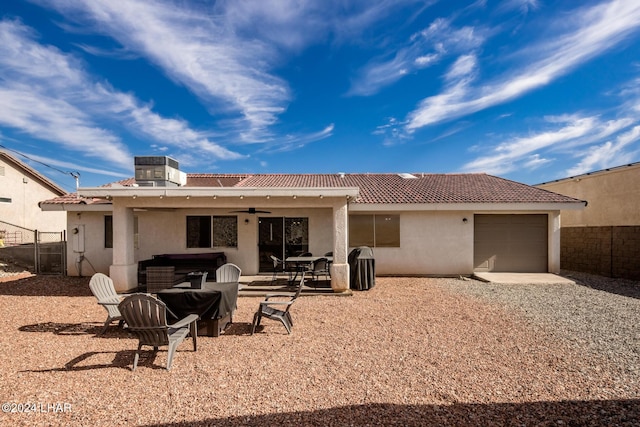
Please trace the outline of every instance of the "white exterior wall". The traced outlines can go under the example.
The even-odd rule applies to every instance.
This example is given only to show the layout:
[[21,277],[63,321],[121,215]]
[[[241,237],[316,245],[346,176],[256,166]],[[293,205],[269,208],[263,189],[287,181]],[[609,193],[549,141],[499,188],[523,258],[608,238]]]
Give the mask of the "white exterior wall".
[[66,221],[66,216],[64,212],[47,212],[40,209],[39,202],[57,197],[60,195],[52,191],[38,180],[28,175],[11,164],[0,159],[0,168],[4,168],[4,174],[0,174],[0,197],[11,199],[11,202],[0,202],[0,220],[25,228],[50,232],[61,232],[65,229]]
[[[185,253],[224,252],[229,262],[239,265],[245,275],[258,274],[258,221],[260,217],[307,217],[309,221],[309,251],[318,255],[333,250],[333,208],[317,208],[293,208],[287,209],[269,208],[272,214],[232,214],[229,208],[201,208],[165,210],[134,211],[138,219],[139,247],[134,249],[136,262],[163,253]],[[377,275],[468,275],[473,273],[474,224],[472,211],[384,211],[400,215],[400,248],[374,248]],[[73,232],[73,228],[84,226],[85,259],[81,265],[84,277],[93,274],[94,270],[108,274],[114,250],[104,247],[104,216],[112,213],[106,212],[68,212],[68,275],[78,275],[76,261],[79,255]],[[219,247],[209,248],[186,248],[186,217],[192,215],[238,215],[238,248]],[[559,211],[549,213],[549,271],[556,272],[559,264]]]
[[[113,249],[104,247],[104,217],[112,212],[68,212],[67,227],[67,274],[71,276],[90,276],[97,272],[109,274],[109,268],[112,263]],[[79,261],[83,255],[84,258],[80,264]],[[78,233],[73,232],[78,228]]]
[[[169,211],[136,211],[133,215],[137,217],[139,241],[135,253],[135,261],[152,258],[153,255],[165,253],[187,253],[224,252],[228,261],[242,267],[243,274],[250,275],[257,274],[259,265],[258,252],[258,221],[260,217],[307,217],[309,221],[309,248],[312,253],[323,254],[333,249],[332,210],[328,208],[316,209],[287,209],[273,210],[271,214],[231,214],[227,208],[222,209],[199,208],[201,209],[181,209]],[[78,275],[77,257],[81,255],[76,242],[80,236],[72,233],[74,229],[84,230],[85,261],[81,264],[82,274],[86,276],[94,273],[94,266],[96,271],[108,274],[112,261],[113,249],[104,247],[104,217],[113,213],[103,212],[68,212],[68,274],[74,276]],[[186,217],[193,215],[231,216],[238,215],[238,247],[186,248]]]
[[[376,261],[376,275],[446,275],[471,274],[473,270],[473,213],[430,211],[432,212],[400,212],[400,248],[373,248]],[[468,218],[467,224],[463,222],[463,218]]]

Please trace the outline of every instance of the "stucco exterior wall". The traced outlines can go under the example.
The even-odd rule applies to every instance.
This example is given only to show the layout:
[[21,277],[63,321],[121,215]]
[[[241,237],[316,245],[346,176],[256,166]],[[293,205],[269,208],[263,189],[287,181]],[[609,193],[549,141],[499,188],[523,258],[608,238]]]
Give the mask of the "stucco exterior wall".
[[[112,263],[113,249],[104,247],[104,219],[105,215],[111,215],[111,212],[68,212],[67,227],[68,232],[67,237],[67,275],[74,276],[90,276],[97,272],[108,274],[109,268]],[[78,232],[74,232],[77,228]]]
[[637,164],[594,173],[542,184],[537,187],[589,202],[583,210],[563,211],[562,216],[562,227],[587,226],[621,226],[640,225],[640,164]]
[[[225,252],[228,262],[240,265],[246,275],[257,274],[259,266],[258,251],[258,221],[261,216],[282,217],[307,217],[309,221],[309,248],[312,253],[323,254],[333,249],[332,214],[331,209],[283,209],[275,210],[270,214],[230,214],[228,209],[199,208],[201,209],[190,209],[139,211],[134,212],[138,226],[138,246],[134,249],[136,261],[150,258],[154,255],[165,253],[184,253]],[[79,241],[84,241],[84,260],[81,267],[82,275],[90,275],[96,271],[108,274],[113,252],[112,248],[104,248],[104,217],[113,213],[106,212],[69,212],[68,229],[68,275],[78,275],[78,258],[82,253]],[[194,215],[238,215],[238,247],[186,248],[186,217]],[[72,231],[77,228],[78,234]]]
[[47,212],[40,209],[38,203],[43,200],[51,199],[59,195],[41,184],[38,180],[26,175],[9,162],[0,159],[0,170],[5,172],[0,174],[0,197],[12,201],[0,201],[0,220],[21,227],[51,232],[62,232],[65,228],[67,215],[63,212]]
[[[258,222],[260,217],[307,217],[309,221],[309,250],[314,254],[322,254],[333,250],[333,210],[327,207],[313,208],[270,208],[272,214],[231,214],[228,208],[213,209],[203,208],[152,210],[138,210],[134,212],[138,226],[138,245],[134,250],[136,262],[163,253],[177,253],[224,252],[229,262],[239,265],[245,275],[257,275],[259,266],[258,251]],[[411,211],[393,212],[400,215],[400,248],[374,248],[377,275],[468,275],[473,273],[474,224],[472,211]],[[69,212],[68,275],[78,275],[79,265],[83,276],[88,276],[97,271],[108,274],[113,258],[113,250],[104,246],[104,217],[112,212]],[[238,215],[238,247],[186,248],[186,218],[190,215]],[[559,267],[559,212],[552,212],[549,222],[549,271],[555,272]],[[82,254],[84,258],[81,264],[77,262]],[[72,232],[78,227],[79,233]]]
[[[400,217],[400,248],[374,248],[377,275],[446,275],[471,274],[473,270],[473,215],[460,212],[401,212]],[[463,222],[463,218],[468,218],[467,223]]]

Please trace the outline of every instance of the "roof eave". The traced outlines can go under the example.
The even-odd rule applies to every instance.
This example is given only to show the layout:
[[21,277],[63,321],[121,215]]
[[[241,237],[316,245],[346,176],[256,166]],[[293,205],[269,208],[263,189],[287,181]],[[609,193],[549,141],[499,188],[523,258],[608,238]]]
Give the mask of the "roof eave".
[[85,204],[83,203],[40,203],[40,209],[43,211],[59,211],[80,212],[93,211],[97,212],[102,211],[112,211],[113,207],[111,203]]
[[507,203],[493,202],[447,203],[412,203],[408,204],[396,203],[383,204],[365,203],[351,203],[349,209],[351,211],[387,211],[391,210],[396,211],[474,211],[478,212],[489,211],[524,211],[530,212],[535,211],[581,210],[586,206],[586,202],[577,201],[575,202],[511,202]]
[[347,197],[353,199],[359,195],[359,188],[355,187],[238,187],[138,187],[91,187],[89,188],[80,188],[77,193],[82,197],[93,198],[140,197],[206,197],[291,197]]

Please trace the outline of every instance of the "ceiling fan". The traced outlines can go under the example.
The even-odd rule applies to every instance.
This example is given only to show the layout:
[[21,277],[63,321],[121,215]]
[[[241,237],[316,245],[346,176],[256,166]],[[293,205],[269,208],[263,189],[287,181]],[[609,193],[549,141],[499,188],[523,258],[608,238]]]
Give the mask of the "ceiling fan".
[[245,210],[241,210],[231,211],[231,213],[246,213],[251,214],[262,213],[269,214],[272,212],[268,211],[261,210],[257,210],[254,208],[249,208]]

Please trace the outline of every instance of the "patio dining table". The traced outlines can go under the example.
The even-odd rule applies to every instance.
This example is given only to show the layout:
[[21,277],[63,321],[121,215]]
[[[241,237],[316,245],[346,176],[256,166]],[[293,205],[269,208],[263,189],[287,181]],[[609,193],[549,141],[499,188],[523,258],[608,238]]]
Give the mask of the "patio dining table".
[[192,288],[190,282],[184,282],[172,288],[160,290],[157,294],[159,299],[163,301],[172,312],[180,318],[184,317],[190,314],[197,314],[204,325],[202,334],[199,329],[199,334],[217,337],[231,321],[231,316],[236,307],[238,288],[238,282],[207,282],[200,288]]

